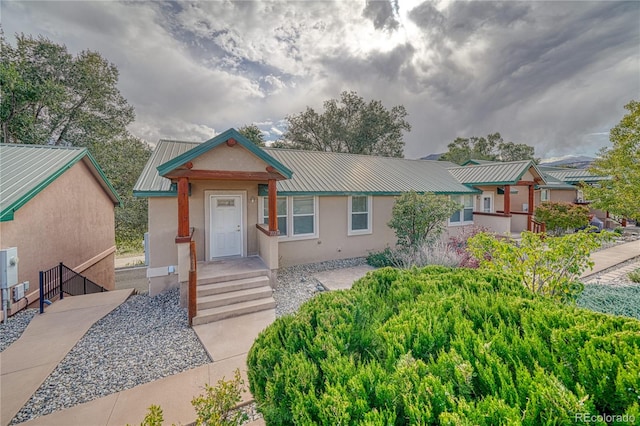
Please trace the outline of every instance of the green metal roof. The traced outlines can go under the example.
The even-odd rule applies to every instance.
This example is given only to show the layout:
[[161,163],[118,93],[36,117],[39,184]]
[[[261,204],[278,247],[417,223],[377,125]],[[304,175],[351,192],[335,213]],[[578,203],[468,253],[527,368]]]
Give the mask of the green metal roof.
[[611,179],[609,176],[603,176],[595,175],[589,172],[588,169],[571,169],[548,167],[541,167],[542,171],[546,174],[563,182],[569,184],[574,184],[582,182],[597,182]]
[[172,159],[156,167],[161,177],[186,163],[194,159],[208,151],[226,142],[228,139],[233,138],[238,143],[271,166],[284,177],[291,178],[291,172],[289,169],[269,155],[263,150],[234,129],[228,129],[228,130],[203,143],[202,143]]
[[[458,182],[447,170],[447,162],[416,160],[327,152],[264,148],[263,152],[292,171],[291,179],[277,181],[278,192],[284,195],[308,194],[321,195],[362,194],[395,195],[405,191],[430,192],[451,194],[474,193],[479,191]],[[134,195],[143,197],[148,196],[174,196],[176,191],[171,191],[171,181],[158,174],[158,165],[168,163],[171,159],[197,147],[197,143],[161,140],[145,167],[134,188]]]
[[58,147],[38,145],[26,145],[0,144],[0,221],[10,221],[14,219],[14,212],[25,204],[71,167],[80,161],[84,161],[105,191],[117,206],[121,202],[117,193],[94,159],[86,148],[68,147]]
[[161,176],[158,172],[157,167],[185,153],[201,144],[197,142],[190,142],[170,140],[160,140],[146,164],[133,189],[134,196],[168,196],[175,195],[176,191],[171,191],[171,181]]
[[394,194],[409,191],[443,193],[473,193],[477,191],[458,182],[447,170],[443,162],[424,160],[412,160],[396,158],[328,152],[267,148],[264,150],[292,169],[294,173],[291,179],[278,182],[278,191],[284,194],[305,193],[322,193],[345,194],[351,193]]
[[521,160],[523,161],[503,162],[492,162],[475,165],[461,166],[447,169],[454,176],[461,182],[468,185],[515,185],[529,169],[533,167],[537,174],[544,179],[543,173],[537,167],[533,161],[529,160]]

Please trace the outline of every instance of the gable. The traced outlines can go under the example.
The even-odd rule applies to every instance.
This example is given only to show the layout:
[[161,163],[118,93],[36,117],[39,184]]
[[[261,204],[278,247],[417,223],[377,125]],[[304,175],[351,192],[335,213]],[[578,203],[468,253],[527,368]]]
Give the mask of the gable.
[[192,169],[209,170],[233,171],[252,172],[264,172],[270,164],[255,155],[243,146],[239,144],[230,146],[225,143],[213,148],[192,160]]
[[[228,147],[232,148],[237,144],[261,160],[284,178],[291,178],[292,172],[281,163],[239,133],[234,129],[230,129],[205,142],[194,147],[188,151],[156,167],[160,176],[165,176],[181,167],[192,166],[186,168],[192,168],[195,161],[200,157],[212,150],[224,144]],[[202,161],[203,167],[206,163],[208,157],[211,162],[212,161],[207,155]],[[221,170],[219,169],[202,169],[205,170]],[[233,162],[237,164],[237,159]]]

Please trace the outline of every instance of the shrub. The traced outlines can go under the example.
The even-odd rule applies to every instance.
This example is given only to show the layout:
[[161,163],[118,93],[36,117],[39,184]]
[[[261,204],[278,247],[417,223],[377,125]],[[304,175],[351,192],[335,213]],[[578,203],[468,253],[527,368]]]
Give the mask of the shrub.
[[536,221],[545,223],[547,232],[553,235],[561,235],[567,232],[567,230],[572,230],[584,228],[589,225],[589,210],[587,206],[563,202],[542,202],[535,210],[535,219]]
[[[148,411],[140,425],[141,426],[162,426],[164,421],[163,411],[161,407],[157,405],[151,405],[148,409]],[[127,426],[131,426],[128,423]]]
[[630,280],[636,283],[640,283],[640,268],[639,268],[632,271],[627,274],[627,275]]
[[244,390],[244,382],[241,377],[239,369],[235,369],[234,379],[225,381],[224,378],[218,381],[215,387],[205,384],[205,393],[196,397],[192,400],[192,404],[196,410],[197,415],[196,426],[208,425],[225,426],[238,426],[248,419],[246,413],[240,410],[234,410],[237,404],[242,400],[241,395]]
[[[197,415],[195,425],[200,426],[238,426],[243,424],[248,418],[247,414],[240,409],[236,408],[238,403],[242,400],[241,394],[245,391],[244,382],[241,377],[239,369],[236,369],[234,373],[234,379],[226,380],[222,379],[218,381],[215,387],[205,384],[205,393],[194,398],[191,402],[196,411]],[[156,405],[150,406],[141,426],[162,426],[163,422],[163,411],[161,407]]]
[[456,211],[462,208],[459,204],[451,200],[446,196],[429,193],[419,194],[415,192],[406,192],[396,199],[392,212],[392,219],[388,224],[395,232],[397,239],[397,245],[408,248],[418,248],[425,243],[430,244],[437,240],[445,228],[447,219]]
[[377,252],[373,252],[369,253],[366,259],[367,264],[376,268],[379,268],[389,266],[394,266],[393,259],[393,254],[392,250],[387,246],[383,251]]
[[640,413],[640,321],[594,313],[533,295],[511,276],[479,270],[428,267],[423,269],[403,270],[385,268],[367,275],[347,291],[323,293],[302,306],[296,315],[281,317],[261,333],[248,354],[250,387],[267,424],[289,425],[300,424],[386,425],[417,424],[485,425],[506,424],[573,424],[576,413],[635,415]]
[[460,257],[460,262],[458,266],[469,268],[479,268],[479,260],[472,256],[468,250],[468,240],[479,233],[484,232],[488,232],[487,228],[479,226],[473,226],[471,227],[466,227],[458,234],[449,238],[449,245],[457,252]]
[[479,233],[468,240],[468,250],[480,263],[480,267],[487,270],[499,272],[508,272],[518,276],[526,288],[535,293],[565,301],[573,300],[582,292],[583,286],[579,281],[580,276],[588,267],[592,267],[593,263],[589,258],[591,251],[600,246],[603,241],[609,237],[605,234],[597,234],[581,231],[576,233],[557,237],[551,237],[543,238],[538,234],[530,232],[523,232],[521,241],[517,244],[511,240],[499,239],[487,233]]

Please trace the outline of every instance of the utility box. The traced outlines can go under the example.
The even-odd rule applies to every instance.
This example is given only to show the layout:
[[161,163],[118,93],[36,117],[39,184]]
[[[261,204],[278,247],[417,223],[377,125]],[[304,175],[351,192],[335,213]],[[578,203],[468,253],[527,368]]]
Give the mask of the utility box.
[[17,284],[18,282],[18,263],[17,248],[13,247],[0,250],[0,288],[7,289]]

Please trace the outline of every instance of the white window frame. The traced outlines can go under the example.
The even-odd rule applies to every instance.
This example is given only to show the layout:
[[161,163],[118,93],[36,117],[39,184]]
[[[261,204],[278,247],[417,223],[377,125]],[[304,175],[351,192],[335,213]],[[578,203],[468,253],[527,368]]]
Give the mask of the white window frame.
[[[347,235],[352,236],[372,234],[372,196],[366,195],[356,195],[356,197],[367,197],[367,228],[359,230],[352,230],[352,221],[354,212],[352,211],[353,205],[353,196],[348,196],[348,224]],[[355,214],[361,214],[365,212],[355,212]]]
[[[473,214],[474,206],[474,194],[460,194],[458,195],[449,196],[451,200],[454,197],[461,197],[461,204],[464,206],[458,211],[460,214],[460,221],[452,221],[450,216],[447,221],[448,226],[462,226],[474,224],[473,219],[469,221],[464,221],[464,210],[470,208],[468,207],[464,207],[465,204],[465,197],[470,197],[472,201],[470,206]],[[458,200],[453,200],[456,201]]]
[[550,190],[548,189],[541,189],[540,198],[541,202],[551,201],[550,200]]
[[[318,196],[278,196],[286,198],[287,212],[286,216],[287,218],[287,235],[280,235],[278,240],[285,241],[291,241],[311,239],[315,239],[319,238],[319,203]],[[294,235],[293,232],[294,227],[293,222],[294,215],[293,212],[293,199],[300,197],[312,197],[314,210],[313,219],[314,233],[300,234]],[[264,224],[268,221],[268,217],[265,217],[264,212],[264,203],[268,203],[268,197],[263,196],[259,198],[258,219],[259,223]],[[308,214],[303,215],[307,216]]]
[[[491,192],[483,192],[483,193],[480,200],[481,202],[480,209],[478,209],[482,212],[487,213],[493,213],[495,212],[494,208],[493,193]],[[486,212],[484,203],[487,198],[490,200],[490,208],[488,212],[487,210]]]

